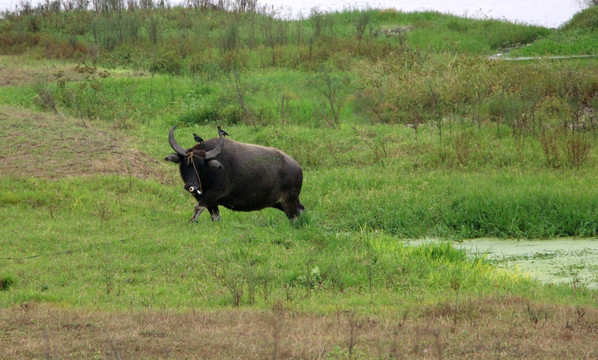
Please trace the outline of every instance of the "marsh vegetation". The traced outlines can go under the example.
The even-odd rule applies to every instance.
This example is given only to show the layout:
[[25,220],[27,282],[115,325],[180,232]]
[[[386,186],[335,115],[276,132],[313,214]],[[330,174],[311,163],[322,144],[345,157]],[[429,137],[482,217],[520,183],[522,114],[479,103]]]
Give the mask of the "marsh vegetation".
[[[11,346],[1,348],[3,356],[20,358],[51,357],[156,358],[161,357],[246,358],[389,358],[429,356],[441,358],[483,357],[595,357],[596,292],[580,282],[550,286],[499,268],[482,256],[473,258],[449,243],[408,246],[403,240],[431,237],[447,239],[593,237],[598,235],[597,137],[598,133],[598,61],[592,58],[539,62],[504,62],[487,59],[496,52],[524,55],[596,54],[595,7],[584,11],[559,30],[487,20],[473,20],[432,13],[406,14],[390,10],[311,14],[305,19],[287,21],[251,2],[218,3],[200,2],[173,8],[149,2],[96,2],[91,9],[76,2],[49,3],[4,14],[0,24],[0,136],[7,145],[0,151],[0,291],[0,338]],[[245,214],[222,210],[220,223],[201,216],[197,225],[187,225],[194,203],[182,187],[177,169],[161,159],[171,151],[167,140],[168,128],[179,123],[177,141],[191,147],[194,132],[205,138],[216,137],[216,125],[223,125],[235,140],[277,147],[294,157],[305,169],[301,199],[308,211],[292,224],[275,209]],[[66,344],[62,337],[74,334],[83,341]],[[209,325],[226,339],[202,332]],[[237,335],[247,321],[256,326]],[[182,339],[198,333],[198,344]],[[561,345],[539,347],[540,340]]]

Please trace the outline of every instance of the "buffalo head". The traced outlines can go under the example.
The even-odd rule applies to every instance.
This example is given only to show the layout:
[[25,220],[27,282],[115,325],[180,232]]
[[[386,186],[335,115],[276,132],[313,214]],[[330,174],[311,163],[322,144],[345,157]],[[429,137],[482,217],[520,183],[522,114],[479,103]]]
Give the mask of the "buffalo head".
[[174,131],[178,125],[174,125],[169,132],[169,144],[176,153],[168,155],[165,159],[179,164],[181,177],[185,183],[184,188],[198,199],[203,193],[201,181],[201,177],[205,170],[206,166],[213,167],[221,167],[221,164],[214,158],[220,154],[223,146],[223,136],[219,132],[219,138],[216,147],[208,151],[201,149],[197,146],[187,150],[177,143],[174,137]]

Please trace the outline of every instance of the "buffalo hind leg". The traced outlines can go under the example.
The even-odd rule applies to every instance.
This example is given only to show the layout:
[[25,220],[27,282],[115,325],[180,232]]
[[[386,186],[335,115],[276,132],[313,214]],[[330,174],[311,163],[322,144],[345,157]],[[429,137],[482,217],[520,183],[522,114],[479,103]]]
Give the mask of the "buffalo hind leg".
[[219,209],[217,205],[215,206],[209,207],[207,208],[211,215],[211,220],[214,221],[220,221],[220,218]]

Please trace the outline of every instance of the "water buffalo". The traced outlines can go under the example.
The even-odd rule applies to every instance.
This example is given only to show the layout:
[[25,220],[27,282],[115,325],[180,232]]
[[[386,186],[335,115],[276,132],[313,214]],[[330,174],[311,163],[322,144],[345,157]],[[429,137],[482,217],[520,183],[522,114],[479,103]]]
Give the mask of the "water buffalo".
[[223,138],[223,132],[219,132],[219,137],[206,140],[187,149],[178,144],[174,137],[175,124],[169,132],[169,143],[175,153],[168,155],[165,159],[179,164],[181,176],[185,184],[184,188],[192,194],[197,201],[190,222],[196,222],[199,215],[207,208],[213,221],[220,219],[218,206],[220,205],[235,211],[251,211],[271,207],[281,210],[292,220],[306,209],[299,201],[303,177],[301,167],[294,159],[279,149],[234,141]]

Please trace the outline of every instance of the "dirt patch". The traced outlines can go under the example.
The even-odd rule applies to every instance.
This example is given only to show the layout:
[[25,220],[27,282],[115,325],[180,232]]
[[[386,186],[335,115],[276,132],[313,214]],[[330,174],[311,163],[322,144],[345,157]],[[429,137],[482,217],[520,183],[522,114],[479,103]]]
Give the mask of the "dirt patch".
[[145,72],[118,70],[110,70],[92,67],[88,67],[82,64],[70,63],[59,61],[53,62],[46,59],[40,60],[32,58],[26,55],[0,55],[0,87],[7,86],[25,86],[34,83],[38,83],[53,82],[59,79],[67,83],[84,80],[91,74],[90,71],[97,74],[102,73],[110,74],[110,76],[121,76],[133,74],[136,76],[149,76]]
[[0,151],[0,168],[4,174],[15,176],[33,176],[47,178],[61,178],[67,176],[106,174],[130,175],[142,178],[156,177],[165,179],[164,170],[157,159],[151,158],[142,152],[127,146],[127,140],[115,130],[92,123],[62,116],[57,114],[37,112],[11,107],[0,107],[0,141],[5,144]]
[[4,66],[0,66],[0,86],[21,86],[28,83],[35,81],[40,78],[39,72],[29,69],[18,69]]
[[46,358],[76,359],[85,358],[123,359],[166,358],[183,359],[263,359],[267,358],[294,359],[343,359],[436,358],[453,359],[474,358],[478,359],[497,358],[573,359],[598,357],[598,310],[591,308],[542,305],[511,297],[495,298],[463,299],[456,305],[450,303],[418,308],[415,313],[398,313],[387,315],[361,315],[347,312],[325,315],[306,314],[287,311],[224,310],[211,312],[188,311],[184,312],[161,311],[151,312],[106,312],[66,309],[52,305],[28,303],[0,310],[0,358],[21,359]]
[[37,66],[24,66],[16,61],[20,58],[16,57],[12,58],[4,57],[0,57],[0,86],[23,86],[31,83],[49,81],[54,81],[59,76],[67,81],[75,81],[83,79],[86,75],[76,71],[77,66],[69,64]]

